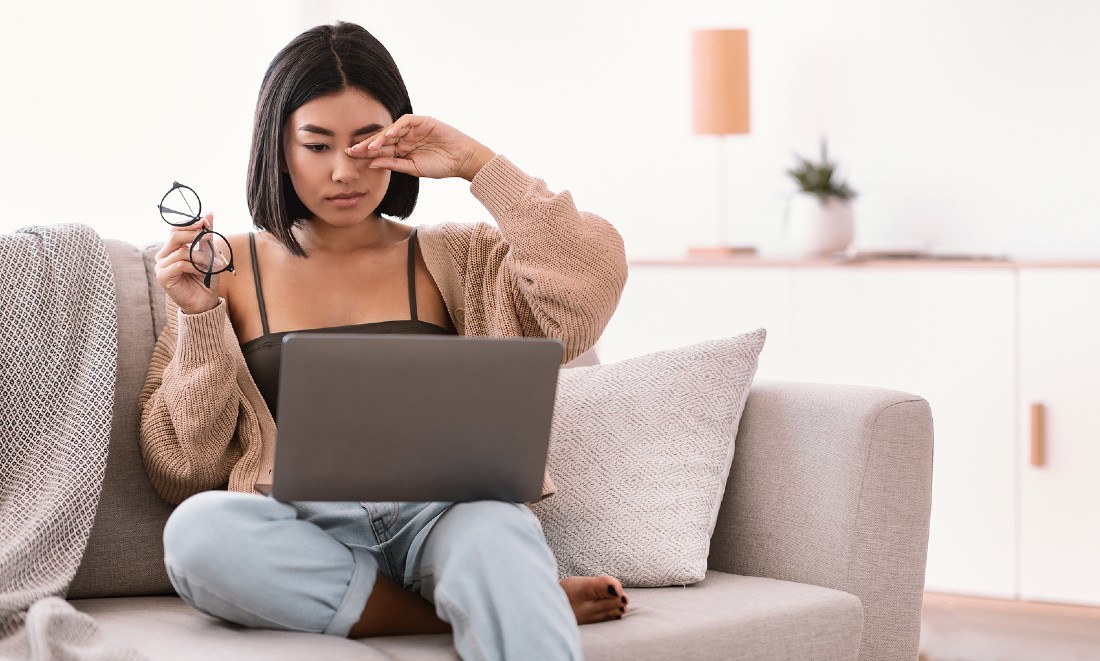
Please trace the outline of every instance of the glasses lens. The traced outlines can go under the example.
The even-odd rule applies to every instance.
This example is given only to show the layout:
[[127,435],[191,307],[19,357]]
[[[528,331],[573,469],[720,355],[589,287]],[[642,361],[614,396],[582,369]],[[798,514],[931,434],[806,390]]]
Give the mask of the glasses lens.
[[201,203],[196,193],[188,187],[177,185],[165,196],[160,205],[160,212],[163,219],[170,224],[180,226],[188,225],[199,217],[201,213]]
[[216,232],[205,232],[192,245],[190,255],[193,265],[200,271],[204,273],[219,273],[229,269],[232,264],[232,251],[225,237]]

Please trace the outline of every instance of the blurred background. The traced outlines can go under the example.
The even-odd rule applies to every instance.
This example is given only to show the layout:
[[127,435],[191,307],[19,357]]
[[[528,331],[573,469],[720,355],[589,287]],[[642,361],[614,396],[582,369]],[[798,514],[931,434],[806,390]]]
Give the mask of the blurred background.
[[[560,190],[569,189],[581,208],[602,214],[620,228],[632,258],[682,255],[688,246],[710,240],[717,208],[714,140],[691,134],[690,30],[718,26],[750,29],[752,132],[728,140],[728,210],[735,238],[765,246],[776,231],[792,184],[784,172],[797,153],[814,156],[822,136],[855,190],[856,245],[879,247],[920,245],[936,249],[1003,253],[1019,257],[1100,257],[1100,158],[1100,39],[1100,4],[1094,0],[936,0],[744,1],[564,0],[538,5],[497,0],[426,2],[243,0],[236,1],[51,3],[20,0],[0,9],[0,122],[4,137],[0,154],[0,232],[32,224],[77,221],[90,224],[106,236],[145,244],[167,236],[154,206],[174,179],[195,187],[223,233],[250,228],[243,188],[255,99],[266,64],[285,43],[307,27],[340,19],[361,23],[387,45],[404,74],[416,111],[454,125]],[[490,219],[462,181],[425,183],[413,224]]]

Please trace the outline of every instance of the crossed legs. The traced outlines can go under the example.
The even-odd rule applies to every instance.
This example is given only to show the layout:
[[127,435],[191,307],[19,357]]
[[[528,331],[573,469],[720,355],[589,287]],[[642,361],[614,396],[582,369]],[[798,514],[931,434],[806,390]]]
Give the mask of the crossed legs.
[[[172,515],[165,530],[165,559],[169,576],[181,596],[201,611],[247,626],[310,631],[353,636],[454,631],[456,648],[463,657],[510,658],[520,648],[528,659],[533,648],[545,650],[549,658],[580,658],[577,623],[619,617],[627,607],[621,585],[611,577],[574,577],[558,583],[555,563],[535,516],[523,506],[490,501],[454,505],[433,522],[422,542],[411,549],[405,564],[404,585],[422,594],[423,599],[379,574],[386,546],[349,545],[337,538],[352,528],[370,530],[370,522],[349,521],[344,532],[323,529],[313,522],[301,519],[295,507],[268,498],[224,492],[209,492],[190,498]],[[347,504],[346,512],[334,509],[334,521],[363,515],[357,504]]]

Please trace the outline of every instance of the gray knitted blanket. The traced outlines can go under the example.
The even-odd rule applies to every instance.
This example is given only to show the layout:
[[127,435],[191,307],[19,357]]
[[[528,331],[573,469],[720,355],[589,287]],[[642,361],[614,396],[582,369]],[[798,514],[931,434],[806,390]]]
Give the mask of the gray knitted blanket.
[[105,245],[95,231],[85,225],[69,224],[46,227],[29,227],[0,237],[0,659],[30,659],[44,661],[137,658],[130,651],[106,649],[91,618],[75,610],[62,598],[77,569],[89,537],[104,476],[111,424],[117,344],[114,279]]

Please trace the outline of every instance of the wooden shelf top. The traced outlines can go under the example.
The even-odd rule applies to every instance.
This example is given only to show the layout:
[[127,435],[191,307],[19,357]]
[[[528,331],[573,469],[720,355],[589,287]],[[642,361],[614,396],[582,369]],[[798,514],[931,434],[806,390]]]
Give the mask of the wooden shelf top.
[[790,258],[750,255],[708,256],[627,259],[630,266],[657,266],[680,267],[717,266],[748,268],[801,267],[876,268],[904,268],[908,269],[955,268],[995,269],[1016,268],[1073,268],[1082,269],[1100,268],[1100,260],[1007,259],[995,258],[939,256],[900,257],[892,258],[848,257],[843,255],[800,258]]

